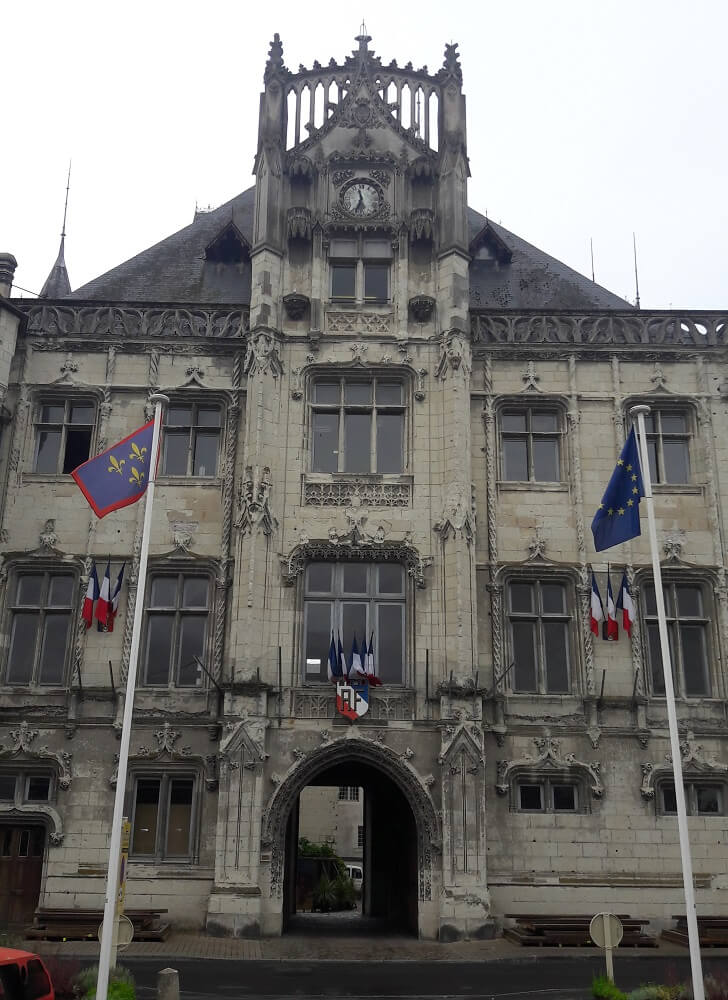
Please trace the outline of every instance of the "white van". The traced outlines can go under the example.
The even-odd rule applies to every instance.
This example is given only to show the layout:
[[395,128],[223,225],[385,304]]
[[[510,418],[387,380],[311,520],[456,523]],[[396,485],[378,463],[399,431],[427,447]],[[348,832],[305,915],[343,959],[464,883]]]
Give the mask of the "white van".
[[363,881],[363,868],[360,864],[354,863],[345,863],[346,870],[349,877],[352,881],[357,892],[361,892]]

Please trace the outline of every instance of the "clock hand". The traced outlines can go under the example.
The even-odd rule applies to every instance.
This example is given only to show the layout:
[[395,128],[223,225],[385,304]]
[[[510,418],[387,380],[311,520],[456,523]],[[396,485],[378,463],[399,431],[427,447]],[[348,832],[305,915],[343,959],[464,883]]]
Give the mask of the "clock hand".
[[358,192],[359,199],[356,207],[357,213],[365,209],[364,201],[363,196],[360,189]]

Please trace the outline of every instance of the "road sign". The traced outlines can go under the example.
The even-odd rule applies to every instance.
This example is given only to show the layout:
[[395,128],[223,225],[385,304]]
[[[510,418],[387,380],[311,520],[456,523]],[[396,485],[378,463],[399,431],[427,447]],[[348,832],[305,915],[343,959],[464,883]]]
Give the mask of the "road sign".
[[623,926],[621,920],[614,914],[607,912],[602,912],[595,915],[590,922],[589,932],[592,939],[598,947],[605,949],[607,975],[610,980],[614,981],[612,949],[618,946],[623,936]]
[[[133,939],[133,922],[124,914],[115,916],[117,923],[115,934],[116,951],[122,951],[126,949]],[[101,941],[103,928],[103,923],[99,925],[97,934],[99,941]]]

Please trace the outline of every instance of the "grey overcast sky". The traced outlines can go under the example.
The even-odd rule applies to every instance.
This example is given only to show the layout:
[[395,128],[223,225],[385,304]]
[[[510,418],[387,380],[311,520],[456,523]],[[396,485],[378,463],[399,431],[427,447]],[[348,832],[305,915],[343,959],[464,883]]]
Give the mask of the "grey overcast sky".
[[340,2],[135,0],[123,2],[22,0],[2,7],[4,124],[0,176],[0,249],[18,257],[17,284],[38,293],[57,254],[68,160],[73,159],[65,257],[74,289],[191,222],[195,206],[218,205],[251,185],[262,76],[270,39],[278,30],[290,69],[348,55],[364,14],[373,49],[383,60],[439,68],[445,42],[459,41],[467,102],[471,206],[583,273],[590,274],[589,239],[593,239],[597,282],[633,301],[632,231],[637,237],[642,308],[719,308],[728,306],[727,200],[728,6],[724,0],[469,0],[459,2],[369,0],[358,7]]

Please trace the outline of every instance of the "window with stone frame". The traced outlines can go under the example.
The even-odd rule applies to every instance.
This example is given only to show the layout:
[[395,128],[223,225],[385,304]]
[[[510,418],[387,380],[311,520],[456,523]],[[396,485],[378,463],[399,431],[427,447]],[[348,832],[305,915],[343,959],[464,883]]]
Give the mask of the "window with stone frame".
[[55,786],[54,777],[51,772],[33,768],[10,768],[6,766],[0,769],[0,804],[7,803],[17,806],[30,803],[39,803],[52,801],[55,794]]
[[501,449],[501,480],[512,482],[560,482],[564,479],[562,463],[563,410],[559,407],[545,403],[535,404],[514,403],[505,405],[499,410],[499,425]]
[[513,693],[554,694],[570,693],[574,685],[573,622],[574,593],[571,582],[562,578],[542,578],[520,577],[508,580],[506,586],[506,612],[508,628],[509,653],[508,684]]
[[304,679],[311,681],[327,680],[327,668],[332,631],[338,648],[339,636],[348,663],[355,637],[359,648],[372,637],[377,674],[384,684],[402,684],[404,679],[405,652],[406,571],[403,564],[394,562],[310,562],[304,574]]
[[354,237],[334,238],[330,241],[328,258],[330,279],[330,296],[332,303],[347,304],[385,304],[391,299],[390,280],[392,253],[391,240],[384,238],[367,238],[364,233]]
[[518,778],[514,783],[512,789],[512,810],[519,812],[563,813],[576,813],[586,811],[587,798],[582,781],[567,776],[543,775],[534,774]]
[[175,770],[160,772],[140,772],[132,775],[132,799],[130,855],[138,860],[155,861],[190,861],[194,858],[198,811],[197,794],[198,781],[195,773]]
[[9,641],[4,681],[9,685],[28,686],[61,686],[65,683],[73,633],[72,625],[77,607],[77,574],[60,569],[47,571],[18,569],[9,579]]
[[359,788],[356,786],[339,786],[338,795],[338,799],[341,801],[352,801],[359,802]]
[[68,474],[89,459],[96,419],[96,406],[93,400],[78,398],[58,398],[48,397],[39,400],[35,414],[35,447],[33,471],[40,474],[53,475]]
[[347,375],[340,377],[317,378],[311,386],[310,419],[312,446],[311,468],[314,473],[402,474],[406,466],[405,443],[406,408],[404,380],[383,376],[368,377]]
[[[701,581],[687,578],[673,579],[667,578],[663,583],[670,654],[676,696],[685,698],[711,696],[712,682],[710,671],[710,636],[711,604],[708,594],[708,587]],[[643,615],[652,694],[660,697],[665,695],[665,690],[654,583],[648,581],[642,585],[643,601]]]
[[210,478],[217,476],[219,457],[222,421],[222,407],[216,404],[197,401],[172,401],[167,409],[162,444],[161,474],[167,476]]
[[204,685],[204,675],[194,658],[199,657],[204,663],[210,630],[210,598],[211,582],[208,574],[185,571],[180,572],[156,571],[150,574],[146,591],[145,626],[142,667],[143,683],[148,686],[175,687],[195,687]]
[[[693,816],[727,816],[726,783],[708,778],[688,778],[683,781],[687,814]],[[664,815],[673,815],[677,813],[677,805],[674,781],[662,780],[657,783],[656,792],[656,804],[658,813]]]
[[692,410],[687,407],[665,406],[656,406],[650,401],[651,412],[645,416],[646,439],[652,482],[656,484],[686,484],[690,482],[690,453],[692,442]]

